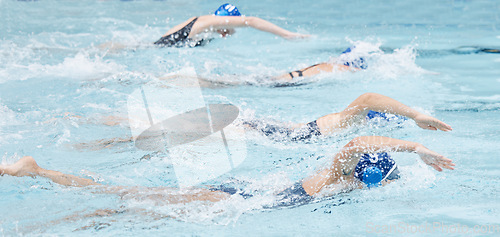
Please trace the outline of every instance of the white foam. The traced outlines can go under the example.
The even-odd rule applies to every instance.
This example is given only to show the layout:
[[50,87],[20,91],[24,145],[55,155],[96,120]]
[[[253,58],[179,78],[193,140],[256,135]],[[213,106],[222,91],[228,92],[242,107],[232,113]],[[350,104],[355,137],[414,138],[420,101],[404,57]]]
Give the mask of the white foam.
[[[382,42],[377,42],[373,43],[368,40],[362,41],[354,41],[346,39],[353,47],[351,53],[339,55],[332,55],[330,59],[325,61],[342,64],[347,60],[354,60],[363,57],[368,66],[367,69],[353,72],[337,71],[326,73],[322,73],[312,77],[300,78],[294,79],[294,83],[307,83],[326,80],[346,81],[351,80],[353,76],[372,79],[396,79],[402,76],[412,75],[435,74],[418,66],[415,61],[417,54],[415,48],[418,45],[409,45],[395,49],[391,52],[385,52],[381,50]],[[276,81],[272,78],[288,73],[281,68],[276,68],[271,65],[258,64],[242,67],[235,65],[231,61],[221,62],[210,61],[206,60],[203,65],[203,71],[201,76],[215,82],[233,85],[247,84],[269,86],[281,85],[284,81]],[[304,63],[293,65],[289,65],[289,70],[291,71],[310,66],[310,64]],[[240,72],[229,72],[226,68],[239,67]],[[241,75],[241,71],[249,72]]]
[[34,64],[31,68],[37,69],[50,75],[54,76],[67,77],[79,79],[88,79],[99,78],[107,76],[111,74],[119,72],[124,70],[124,66],[118,64],[108,60],[104,60],[98,56],[93,57],[95,58],[90,58],[90,56],[85,53],[79,53],[71,58],[65,58],[63,62],[59,64],[53,66],[39,65]]
[[2,129],[3,131],[3,126],[8,126],[20,124],[20,120],[17,118],[17,114],[6,106],[0,103],[0,143],[8,142],[12,139],[16,139],[17,140],[22,139],[22,135],[20,133],[14,134],[3,134]]
[[[138,192],[124,192],[122,199],[126,200],[126,208],[133,210],[145,210],[163,216],[171,217],[185,222],[196,223],[222,225],[227,225],[235,223],[242,214],[254,210],[261,210],[263,206],[270,206],[275,204],[276,198],[275,194],[290,186],[293,183],[287,178],[285,173],[275,173],[256,180],[253,178],[244,179],[238,178],[238,180],[249,184],[242,190],[253,195],[251,199],[245,199],[239,195],[233,195],[226,199],[218,202],[200,201],[189,202],[184,204],[177,204],[170,202],[178,195],[186,194],[190,195],[194,195],[198,192],[204,192],[199,189],[139,189]],[[175,197],[171,200],[163,197]]]
[[16,113],[10,109],[6,106],[0,103],[0,126],[2,126],[18,124]]
[[19,47],[11,42],[11,44],[5,43],[0,49],[0,55],[6,60],[0,60],[4,67],[0,68],[0,83],[11,80],[24,80],[35,77],[44,77],[48,76],[55,77],[74,78],[79,80],[101,78],[123,71],[125,67],[110,60],[106,60],[97,55],[91,56],[88,52],[84,51],[76,53],[76,55],[64,58],[63,62],[53,65],[43,64],[39,63],[39,55],[33,48],[25,47]]
[[[173,204],[160,196],[175,196],[183,193],[182,190],[170,191],[151,191],[144,190],[141,192],[123,196],[123,198],[127,199],[127,208],[133,210],[145,210],[163,216],[174,218],[185,222],[222,225],[227,225],[236,222],[243,213],[251,209],[256,207],[239,195],[234,195],[228,199],[217,202],[200,201],[196,201],[185,204]],[[188,194],[194,194],[197,190],[190,190],[185,192]]]
[[9,165],[14,163],[18,161],[21,158],[17,153],[11,156],[7,155],[9,154],[4,154],[2,157],[0,164],[1,165]]
[[415,62],[417,54],[414,45],[408,45],[401,48],[394,49],[393,53],[385,53],[380,49],[381,43],[371,43],[363,41],[355,41],[357,42],[352,42],[356,49],[352,52],[355,57],[363,57],[367,61],[368,67],[365,74],[369,74],[371,78],[387,78],[392,79],[397,78],[403,75],[412,74],[418,75],[419,74],[430,73],[418,66]]

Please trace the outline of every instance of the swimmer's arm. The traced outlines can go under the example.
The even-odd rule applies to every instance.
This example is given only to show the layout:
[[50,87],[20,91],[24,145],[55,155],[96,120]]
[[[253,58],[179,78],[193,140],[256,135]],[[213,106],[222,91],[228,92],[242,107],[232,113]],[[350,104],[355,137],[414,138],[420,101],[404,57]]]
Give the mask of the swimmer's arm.
[[284,38],[289,39],[306,38],[311,36],[309,35],[301,34],[293,32],[291,32],[275,25],[270,22],[267,21],[256,17],[248,17],[247,21],[246,19],[246,24],[250,27],[252,27],[256,29],[278,35]]
[[304,72],[301,74],[305,77],[313,76],[323,72],[333,72],[337,70],[347,70],[350,68],[344,65],[341,65],[329,63],[321,63],[311,67],[304,68],[300,70],[300,71]]
[[345,110],[352,110],[350,111],[342,111],[345,112],[355,112],[360,109],[366,111],[370,110],[394,114],[404,116],[412,119],[416,122],[418,126],[424,129],[435,130],[450,131],[452,130],[451,126],[437,119],[419,112],[405,105],[400,102],[386,96],[380,94],[372,93],[365,93],[362,99],[356,100]]
[[334,159],[332,167],[341,167],[344,173],[351,171],[355,168],[359,160],[359,156],[355,156],[355,154],[375,153],[386,152],[402,152],[417,153],[424,162],[438,171],[442,171],[442,168],[454,170],[452,160],[430,150],[421,144],[414,142],[379,136],[364,136],[355,138],[345,146],[340,153],[339,158]]
[[[300,69],[300,70],[297,71],[302,71],[302,77],[308,77],[316,75],[320,73],[325,72],[343,71],[352,70],[350,67],[344,65],[331,63],[328,63],[324,62],[326,63],[321,63],[316,65]],[[292,71],[292,72],[284,74],[274,78],[276,80],[283,80],[290,81],[296,78],[301,77],[296,71]],[[293,75],[293,79],[290,74],[290,73]]]
[[303,180],[303,186],[307,193],[312,194],[318,193],[325,186],[345,180],[351,176],[354,169],[359,161],[360,156],[358,154],[388,152],[404,152],[417,153],[425,163],[438,171],[442,171],[442,168],[453,170],[455,165],[452,160],[432,151],[418,143],[385,137],[375,136],[356,137],[343,147],[342,150],[335,155],[332,162],[328,167],[321,169],[314,174]]
[[134,141],[134,137],[129,137],[125,138],[120,138],[102,139],[85,143],[81,143],[72,145],[73,148],[80,150],[93,150],[93,151],[112,148],[112,147],[123,144],[127,144]]
[[60,171],[48,170],[40,167],[36,162],[31,156],[25,156],[15,163],[10,165],[0,165],[0,176],[5,174],[18,177],[28,176],[35,177],[42,177],[47,178],[51,180],[55,183],[67,186],[81,187],[97,185],[101,185],[93,180],[59,172]]
[[[274,78],[277,80],[286,80],[290,81],[294,79],[294,78],[303,77],[308,77],[316,75],[322,72],[332,72],[334,69],[334,65],[327,63],[321,63],[316,65],[307,67],[299,70],[297,70],[302,72],[302,76],[299,75],[297,71],[293,71],[289,73],[284,74]],[[293,74],[293,79],[292,77],[290,74]]]
[[197,26],[192,29],[192,34],[196,34],[200,33],[206,29],[214,28],[215,30],[220,29],[224,29],[230,27],[250,27],[277,35],[287,39],[306,38],[311,36],[309,35],[301,34],[288,31],[272,23],[257,17],[249,17],[241,16],[243,17],[229,16],[214,16],[208,15],[201,17],[203,21],[198,22]]

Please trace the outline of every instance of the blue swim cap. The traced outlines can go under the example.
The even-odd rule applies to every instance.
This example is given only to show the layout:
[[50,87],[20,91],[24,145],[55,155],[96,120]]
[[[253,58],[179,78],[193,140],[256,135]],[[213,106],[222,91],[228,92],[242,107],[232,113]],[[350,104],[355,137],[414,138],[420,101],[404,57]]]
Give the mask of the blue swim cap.
[[351,47],[353,48],[349,47],[340,54],[342,54],[349,53],[353,50],[351,49],[356,47],[354,46]]
[[368,120],[375,119],[379,119],[389,121],[396,121],[399,123],[401,123],[406,120],[406,117],[405,117],[398,115],[391,114],[380,112],[369,110],[366,116],[367,121]]
[[365,168],[363,173],[361,177],[361,181],[365,183],[369,187],[375,187],[379,186],[383,178],[382,173],[380,169],[374,166],[370,166]]
[[[344,62],[345,67],[346,66],[350,66],[355,68],[366,69],[368,66],[364,58],[362,57],[360,57],[358,58]],[[346,49],[346,50],[341,53],[341,55],[351,53],[355,46],[353,46]]]
[[367,154],[363,154],[363,155],[355,168],[354,177],[366,184],[369,187],[375,187],[379,186],[381,181],[382,181],[392,174],[395,169],[397,168],[394,160],[385,152],[383,153]]
[[213,13],[217,16],[241,16],[240,12],[239,11],[236,6],[235,6],[231,4],[227,3],[222,5]]

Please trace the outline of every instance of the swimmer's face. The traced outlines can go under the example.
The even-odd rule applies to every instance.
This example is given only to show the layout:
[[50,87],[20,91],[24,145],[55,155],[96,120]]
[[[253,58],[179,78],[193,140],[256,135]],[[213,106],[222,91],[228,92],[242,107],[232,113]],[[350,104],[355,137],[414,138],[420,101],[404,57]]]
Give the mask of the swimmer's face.
[[227,28],[229,29],[220,29],[216,31],[223,37],[229,36],[235,33],[235,29],[231,28]]

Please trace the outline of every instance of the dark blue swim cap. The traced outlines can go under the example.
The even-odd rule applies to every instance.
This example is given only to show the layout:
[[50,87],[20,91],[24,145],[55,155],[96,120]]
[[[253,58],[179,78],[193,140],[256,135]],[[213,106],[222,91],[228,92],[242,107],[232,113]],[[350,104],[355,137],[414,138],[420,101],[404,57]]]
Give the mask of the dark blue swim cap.
[[389,176],[396,169],[396,165],[394,160],[388,154],[384,152],[385,153],[364,154],[360,159],[355,169],[354,177],[358,179],[364,183],[369,187],[375,187],[379,186],[381,182]]
[[213,13],[217,16],[241,16],[240,12],[239,11],[236,6],[235,6],[231,4],[227,3],[222,5]]

